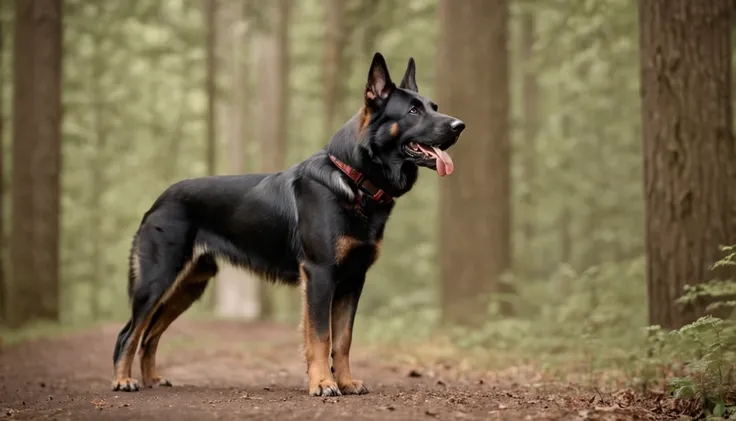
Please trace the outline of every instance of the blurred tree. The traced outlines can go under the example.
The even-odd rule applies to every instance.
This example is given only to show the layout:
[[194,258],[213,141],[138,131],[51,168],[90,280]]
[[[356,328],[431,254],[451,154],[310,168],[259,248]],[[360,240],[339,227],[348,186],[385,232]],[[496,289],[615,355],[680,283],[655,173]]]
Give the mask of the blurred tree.
[[468,126],[458,143],[450,152],[457,163],[455,173],[441,181],[440,198],[440,253],[442,287],[441,296],[444,321],[467,325],[478,325],[487,319],[490,294],[501,290],[501,276],[510,266],[510,177],[509,106],[507,34],[508,7],[505,0],[469,0],[461,2],[441,0],[439,7],[440,29],[437,69],[436,96],[442,110],[463,120]]
[[9,290],[9,324],[16,326],[34,319],[59,320],[59,256],[60,180],[61,78],[62,0],[16,0],[14,62],[14,92],[12,216],[13,220],[11,241],[12,265],[12,280]]
[[[258,54],[258,82],[259,113],[257,118],[258,122],[258,138],[260,149],[261,172],[273,172],[282,171],[286,163],[286,131],[288,124],[287,116],[288,112],[288,78],[289,60],[288,39],[289,21],[291,9],[291,0],[278,0],[267,3],[261,3],[264,29],[260,35]],[[273,306],[272,299],[267,288],[261,288],[261,313],[263,318],[269,318],[273,316]]]
[[[93,106],[91,110],[94,139],[91,146],[93,156],[89,163],[91,173],[88,212],[90,213],[89,226],[91,246],[89,288],[91,292],[90,307],[92,319],[100,319],[100,292],[105,289],[103,267],[103,243],[102,232],[105,209],[102,205],[102,197],[107,187],[105,169],[107,163],[104,152],[108,135],[106,120],[103,114],[106,106],[102,83],[105,70],[105,57],[102,51],[101,45],[103,37],[99,32],[98,28],[95,28],[97,33],[93,33],[91,41],[92,53],[91,61],[90,96]],[[99,3],[93,6],[96,16],[102,19],[100,10],[103,5]]]
[[718,246],[736,244],[736,147],[733,136],[731,85],[731,42],[733,7],[733,0],[690,1],[686,0],[640,0],[639,5],[641,28],[641,48],[645,185],[646,193],[646,241],[650,323],[668,328],[678,328],[702,315],[701,308],[678,308],[674,302],[683,292],[683,285],[704,282],[711,278],[709,267],[720,258]]
[[[4,63],[2,59],[4,52],[4,26],[0,17],[0,325],[6,321],[6,280],[5,276],[6,272],[6,262],[5,255],[6,251],[5,220],[5,215],[4,160],[4,144],[3,140],[4,128],[4,117],[3,113],[4,109],[3,105],[4,99],[4,73],[3,69]],[[0,16],[2,15],[2,9],[0,9]]]
[[520,48],[522,56],[523,75],[522,82],[522,100],[524,132],[524,144],[522,148],[522,162],[524,177],[524,190],[522,198],[524,212],[522,226],[522,250],[524,266],[518,269],[534,273],[536,260],[532,246],[534,237],[534,226],[536,218],[535,196],[536,162],[536,140],[539,115],[538,108],[538,88],[533,49],[536,36],[535,23],[535,15],[533,10],[527,10],[522,13],[521,20],[521,37]]
[[217,72],[216,47],[217,47],[217,0],[205,0],[205,10],[206,44],[206,78],[207,110],[207,136],[206,140],[207,144],[206,154],[207,158],[207,175],[213,175],[216,173],[216,149],[217,145],[216,132],[216,117],[215,113],[217,96],[216,76]]
[[[248,61],[250,38],[250,2],[246,0],[221,0],[221,5],[218,15],[218,31],[223,35],[218,37],[218,52],[222,54],[222,73],[226,73],[228,86],[232,87],[230,98],[218,97],[218,103],[222,111],[219,115],[228,145],[228,168],[230,173],[239,174],[245,172],[245,159],[246,123],[254,120],[249,117],[250,102]],[[222,316],[252,319],[260,315],[260,290],[262,285],[257,276],[221,262],[215,285],[216,291],[216,313]]]
[[336,128],[335,122],[337,111],[340,107],[342,97],[341,82],[344,77],[341,67],[346,44],[345,23],[345,0],[328,0],[325,7],[326,9],[324,63],[324,94],[325,116],[325,134],[333,133]]

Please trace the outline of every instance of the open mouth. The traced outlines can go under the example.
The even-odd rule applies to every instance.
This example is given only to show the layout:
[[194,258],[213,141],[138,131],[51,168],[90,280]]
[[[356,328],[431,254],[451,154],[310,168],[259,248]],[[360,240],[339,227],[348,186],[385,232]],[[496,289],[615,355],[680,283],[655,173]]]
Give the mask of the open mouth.
[[[408,153],[409,157],[419,164],[436,170],[439,175],[443,177],[452,173],[454,169],[454,164],[450,156],[442,149],[444,145],[436,146],[426,145],[411,141],[406,145],[405,149]],[[450,144],[443,148],[445,149],[450,146]]]

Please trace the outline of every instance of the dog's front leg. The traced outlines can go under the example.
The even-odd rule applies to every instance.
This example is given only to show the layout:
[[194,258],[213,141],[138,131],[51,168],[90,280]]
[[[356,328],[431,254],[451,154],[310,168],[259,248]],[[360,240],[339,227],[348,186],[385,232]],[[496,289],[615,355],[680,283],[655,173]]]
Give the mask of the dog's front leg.
[[331,306],[336,284],[333,274],[333,268],[329,266],[321,266],[305,262],[300,266],[303,295],[303,313],[302,324],[304,333],[305,351],[307,363],[307,372],[309,379],[309,393],[313,396],[337,396],[341,395],[338,385],[333,379],[330,367],[331,329]]
[[341,280],[337,288],[332,304],[332,326],[333,348],[332,354],[335,378],[342,394],[364,394],[369,392],[361,380],[354,380],[350,370],[349,357],[352,338],[352,330],[359,300],[365,280],[365,273],[364,275]]

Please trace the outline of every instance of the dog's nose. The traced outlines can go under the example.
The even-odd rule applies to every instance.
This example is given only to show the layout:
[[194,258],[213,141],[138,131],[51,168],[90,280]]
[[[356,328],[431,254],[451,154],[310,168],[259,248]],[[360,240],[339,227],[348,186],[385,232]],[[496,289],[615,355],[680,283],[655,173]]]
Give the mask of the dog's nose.
[[459,120],[460,119],[456,119],[450,123],[450,126],[453,131],[459,134],[459,133],[463,131],[466,126],[463,121]]

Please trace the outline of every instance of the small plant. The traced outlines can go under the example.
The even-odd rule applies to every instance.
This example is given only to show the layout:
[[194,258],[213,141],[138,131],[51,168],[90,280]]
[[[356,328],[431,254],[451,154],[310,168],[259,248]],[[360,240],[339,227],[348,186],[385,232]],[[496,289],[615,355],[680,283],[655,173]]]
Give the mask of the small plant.
[[724,320],[710,316],[704,316],[696,321],[670,333],[674,345],[685,362],[683,376],[669,379],[669,390],[673,397],[680,399],[688,399],[696,403],[699,410],[706,416],[726,417],[736,411],[733,399],[735,382],[734,371],[736,359],[736,325]]
[[[731,418],[736,415],[736,403],[734,399],[736,388],[736,324],[730,316],[736,306],[736,281],[732,280],[716,280],[693,286],[686,286],[684,294],[677,302],[681,304],[705,305],[705,311],[727,317],[724,319],[707,315],[690,324],[669,333],[669,347],[674,350],[674,355],[683,362],[683,374],[669,379],[669,390],[673,397],[695,404],[695,412],[702,416],[709,417]],[[736,246],[721,247],[727,255],[713,265],[713,269],[736,265]]]

